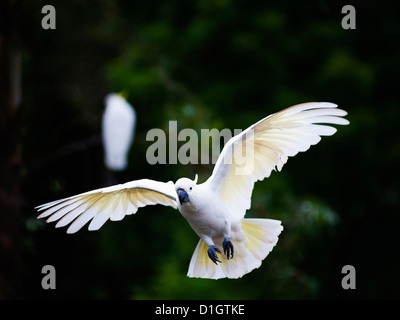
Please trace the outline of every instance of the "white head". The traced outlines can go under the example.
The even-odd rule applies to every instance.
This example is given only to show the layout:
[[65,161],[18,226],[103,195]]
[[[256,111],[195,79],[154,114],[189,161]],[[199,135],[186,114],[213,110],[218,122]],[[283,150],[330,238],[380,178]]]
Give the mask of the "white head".
[[182,205],[187,202],[190,201],[190,196],[193,190],[197,183],[198,177],[197,173],[194,180],[192,180],[188,178],[181,178],[175,182],[175,189],[177,193],[180,204]]

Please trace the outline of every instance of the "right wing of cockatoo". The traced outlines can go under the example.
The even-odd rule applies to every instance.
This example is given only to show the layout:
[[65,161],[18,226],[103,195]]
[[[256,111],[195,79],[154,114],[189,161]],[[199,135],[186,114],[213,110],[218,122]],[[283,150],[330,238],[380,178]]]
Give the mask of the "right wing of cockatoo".
[[176,192],[172,181],[165,183],[147,179],[142,179],[104,188],[94,190],[59,200],[40,205],[35,208],[41,213],[37,218],[43,218],[48,217],[47,222],[51,222],[59,220],[55,227],[62,227],[71,223],[66,233],[74,233],[81,229],[85,224],[91,220],[88,230],[97,230],[109,219],[112,221],[118,221],[122,219],[127,215],[134,214],[141,207],[158,204],[177,208]]
[[341,125],[346,125],[350,122],[343,118],[348,112],[337,108],[336,104],[324,102],[313,102],[296,105],[269,116],[257,122],[238,135],[229,140],[223,149],[214,168],[213,173],[207,181],[212,189],[218,194],[229,209],[228,213],[233,220],[239,220],[243,218],[247,209],[251,208],[251,197],[254,183],[269,176],[275,167],[279,172],[290,157],[294,157],[298,152],[304,152],[321,140],[321,136],[332,136],[337,130],[330,124]]

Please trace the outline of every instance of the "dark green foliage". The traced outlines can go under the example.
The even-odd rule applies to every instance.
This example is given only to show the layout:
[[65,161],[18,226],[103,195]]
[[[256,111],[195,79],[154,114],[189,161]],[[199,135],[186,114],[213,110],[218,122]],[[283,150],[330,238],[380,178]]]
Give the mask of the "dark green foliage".
[[[398,87],[399,79],[399,42],[400,31],[398,12],[382,2],[364,1],[354,5],[357,12],[357,30],[343,30],[341,24],[343,3],[322,0],[301,3],[290,1],[129,1],[52,1],[57,13],[57,30],[42,30],[41,25],[43,0],[21,1],[21,35],[23,66],[22,149],[22,178],[20,186],[21,229],[20,252],[24,296],[28,298],[220,299],[399,298],[399,206],[400,198],[398,178],[400,151]],[[322,139],[320,144],[288,161],[283,170],[256,184],[248,216],[281,219],[285,228],[277,245],[259,269],[238,280],[203,280],[186,278],[186,272],[198,238],[178,212],[161,206],[149,206],[119,222],[109,222],[97,232],[82,231],[73,235],[37,220],[33,207],[42,203],[107,185],[109,181],[103,165],[103,154],[100,137],[100,121],[104,106],[103,99],[106,93],[124,91],[137,110],[138,124],[128,169],[114,178],[121,182],[143,178],[166,181],[199,174],[199,183],[211,175],[212,165],[148,165],[145,152],[152,142],[146,141],[146,132],[153,128],[168,129],[168,120],[177,120],[179,129],[246,128],[263,117],[295,104],[311,101],[327,101],[336,103],[349,112],[350,126],[338,128],[336,135]],[[54,265],[57,271],[57,289],[45,291],[40,287],[41,267],[46,264]],[[357,272],[357,289],[344,291],[341,286],[341,268],[347,264],[355,265]]]

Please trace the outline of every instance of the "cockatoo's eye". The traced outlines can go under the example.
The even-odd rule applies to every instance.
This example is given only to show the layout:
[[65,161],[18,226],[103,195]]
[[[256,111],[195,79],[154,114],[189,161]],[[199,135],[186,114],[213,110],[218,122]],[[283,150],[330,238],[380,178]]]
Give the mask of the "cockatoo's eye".
[[189,190],[192,190],[192,187],[190,187]]

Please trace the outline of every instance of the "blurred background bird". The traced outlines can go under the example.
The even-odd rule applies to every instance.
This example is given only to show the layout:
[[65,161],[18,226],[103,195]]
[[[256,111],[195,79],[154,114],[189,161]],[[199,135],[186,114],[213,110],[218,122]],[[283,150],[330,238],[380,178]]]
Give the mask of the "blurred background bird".
[[102,119],[102,138],[104,150],[104,163],[107,168],[112,171],[121,171],[126,169],[128,165],[128,154],[133,141],[136,124],[136,112],[132,105],[128,103],[123,94],[110,93],[104,98],[105,108]]

